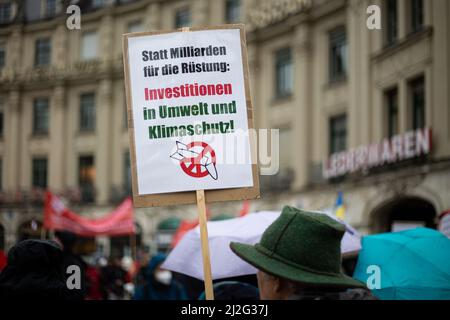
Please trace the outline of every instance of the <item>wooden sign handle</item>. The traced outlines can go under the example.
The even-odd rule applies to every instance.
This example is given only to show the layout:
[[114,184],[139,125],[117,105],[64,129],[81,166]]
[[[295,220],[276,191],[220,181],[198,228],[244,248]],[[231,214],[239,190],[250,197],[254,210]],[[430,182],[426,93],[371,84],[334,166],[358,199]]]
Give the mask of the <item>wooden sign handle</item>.
[[196,192],[199,217],[199,221],[201,241],[203,262],[204,279],[205,289],[205,294],[206,300],[214,300],[214,296],[212,278],[210,258],[207,225],[207,220],[205,199],[205,195],[204,190],[197,190]]

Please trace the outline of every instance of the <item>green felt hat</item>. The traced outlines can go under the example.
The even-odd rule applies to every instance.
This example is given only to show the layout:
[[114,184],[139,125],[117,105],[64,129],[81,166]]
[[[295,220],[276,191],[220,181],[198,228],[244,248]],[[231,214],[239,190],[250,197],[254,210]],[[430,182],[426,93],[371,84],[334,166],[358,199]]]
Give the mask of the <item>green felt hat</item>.
[[319,287],[348,288],[365,288],[364,284],[341,273],[341,257],[340,244],[345,231],[345,226],[324,214],[301,210],[285,205],[280,216],[265,230],[259,243],[255,245],[251,245],[233,242],[230,244],[231,250],[241,258],[262,271],[273,275],[310,286]]

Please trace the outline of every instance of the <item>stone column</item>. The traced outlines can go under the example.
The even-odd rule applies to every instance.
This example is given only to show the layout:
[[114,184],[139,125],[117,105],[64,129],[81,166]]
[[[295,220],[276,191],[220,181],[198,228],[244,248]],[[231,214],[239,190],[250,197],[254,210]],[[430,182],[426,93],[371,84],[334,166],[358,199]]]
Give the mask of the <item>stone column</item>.
[[371,131],[373,118],[370,115],[372,111],[372,103],[370,85],[371,74],[370,61],[370,51],[371,47],[370,36],[370,32],[379,32],[369,30],[366,26],[367,13],[366,15],[367,3],[356,0],[352,0],[349,5],[347,15],[347,21],[348,55],[347,59],[348,63],[348,82],[349,86],[348,117],[349,132],[348,141],[348,147],[353,148],[363,144],[371,143]]
[[399,129],[399,133],[401,134],[406,132],[410,126],[410,117],[411,113],[408,109],[408,91],[407,84],[405,79],[402,79],[400,83],[399,82],[398,95],[398,103]]
[[247,55],[249,71],[249,80],[250,94],[252,103],[253,117],[253,130],[249,131],[250,136],[253,142],[253,146],[251,150],[252,161],[257,162],[261,161],[259,154],[260,146],[260,142],[258,133],[260,128],[267,128],[263,125],[260,117],[262,113],[257,106],[260,106],[258,90],[260,85],[258,80],[259,78],[258,74],[259,70],[259,63],[257,47],[257,43],[249,44],[247,42]]
[[[104,65],[111,65],[114,58],[113,53],[114,55],[114,44],[113,46],[114,38],[114,23],[113,18],[111,12],[109,12],[102,17],[102,18],[99,36],[101,37],[99,39],[100,43],[99,52],[102,56],[100,58]],[[107,10],[113,10],[111,8]]]
[[68,47],[67,42],[69,38],[68,30],[66,26],[65,20],[61,20],[59,24],[57,25],[54,37],[54,49],[55,51],[54,56],[55,58],[54,65],[59,68],[63,68],[68,66],[68,57],[67,53]]
[[49,185],[50,189],[59,192],[63,190],[67,183],[65,171],[66,171],[66,159],[64,149],[66,130],[67,130],[65,122],[66,98],[66,91],[64,83],[60,82],[54,87],[53,94],[51,101],[50,112],[50,134],[51,146],[49,150],[49,169],[48,167],[49,175]]
[[426,122],[431,124],[434,136],[439,137],[440,143],[439,147],[435,148],[433,153],[436,158],[441,157],[448,157],[450,154],[450,112],[449,108],[450,102],[450,41],[449,37],[450,27],[450,23],[448,18],[450,14],[450,2],[445,0],[436,0],[432,2],[432,12],[430,13],[433,24],[433,42],[432,40],[433,63],[431,72],[427,71],[426,76],[433,78],[426,80],[426,91],[429,87],[430,79],[432,83],[432,101],[428,100],[426,108],[434,108],[431,122]]
[[20,129],[20,114],[21,110],[20,103],[20,92],[17,88],[10,91],[9,98],[7,105],[5,116],[5,135],[4,133],[5,140],[4,167],[5,179],[5,190],[16,192],[19,188],[20,174],[20,166],[19,168],[20,160],[19,156],[20,136],[21,138]]
[[96,178],[95,182],[96,196],[96,202],[99,204],[106,204],[109,199],[108,199],[110,184],[110,172],[111,164],[110,166],[111,156],[110,152],[111,136],[111,130],[110,126],[112,115],[112,79],[106,78],[101,80],[99,87],[97,102],[97,126],[96,130],[97,138],[97,146],[95,154],[95,158]]
[[[254,111],[260,104],[258,91],[259,85],[259,59],[258,55],[257,44],[253,43],[254,44],[248,44],[247,51],[249,69],[250,83],[250,88],[252,100],[253,107]],[[260,113],[256,111],[254,114],[254,127],[259,128],[264,127],[261,121]]]
[[354,1],[350,1],[346,14],[347,20],[346,32],[347,38],[347,68],[348,98],[347,102],[348,106],[347,119],[347,149],[354,148],[359,144],[360,128],[360,115],[361,111],[358,102],[361,88],[360,86],[358,73],[361,63],[361,56],[360,51],[362,45],[360,39],[360,31],[358,27],[359,19],[358,14],[359,4]]
[[25,64],[23,61],[24,55],[22,41],[22,33],[21,26],[13,27],[9,43],[10,44],[7,58],[8,62],[7,67],[13,72],[17,72],[24,68]]
[[373,52],[371,53],[376,52],[382,50],[382,49],[384,45],[384,36],[385,30],[384,23],[385,15],[383,15],[384,11],[383,1],[381,0],[366,0],[366,7],[372,4],[376,5],[381,9],[381,13],[382,29],[380,30],[370,30],[369,34],[370,40],[371,46],[372,44]]
[[407,1],[401,0],[397,0],[397,5],[398,33],[398,39],[401,39],[400,40],[405,38],[407,33],[407,27],[408,21],[407,16],[409,16],[409,13],[407,12],[408,4],[407,6]]
[[307,184],[309,177],[308,175],[309,169],[311,149],[310,142],[311,132],[310,124],[312,120],[312,115],[310,111],[310,93],[312,92],[311,83],[311,59],[310,59],[311,45],[310,26],[303,22],[295,31],[293,42],[294,54],[294,60],[295,90],[295,108],[293,116],[293,122],[292,133],[297,144],[297,147],[292,149],[293,155],[295,162],[294,168],[295,172],[295,179],[293,185],[294,190],[302,188]]
[[[125,99],[124,84],[122,80],[121,80],[114,83],[113,96],[112,104],[110,108],[112,113],[111,132],[111,138],[113,142],[111,145],[111,149],[110,153],[112,158],[110,164],[111,165],[110,182],[114,187],[118,187],[122,185],[123,176],[124,176],[123,170],[124,136],[128,138],[126,129],[124,124],[125,122],[124,117],[126,117],[125,113],[126,105]],[[126,141],[128,146],[128,139]]]

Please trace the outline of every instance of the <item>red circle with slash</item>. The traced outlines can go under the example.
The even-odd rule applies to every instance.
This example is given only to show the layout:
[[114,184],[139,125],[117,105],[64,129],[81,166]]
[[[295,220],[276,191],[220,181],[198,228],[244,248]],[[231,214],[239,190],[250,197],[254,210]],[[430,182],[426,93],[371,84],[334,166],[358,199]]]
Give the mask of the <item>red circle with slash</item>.
[[183,171],[188,175],[197,178],[201,178],[209,175],[209,174],[205,167],[201,165],[201,160],[205,155],[210,157],[212,164],[215,165],[216,161],[215,151],[211,147],[211,146],[204,142],[195,141],[188,144],[187,147],[187,151],[195,147],[200,147],[204,149],[196,156],[188,158],[184,158],[180,161],[180,165]]

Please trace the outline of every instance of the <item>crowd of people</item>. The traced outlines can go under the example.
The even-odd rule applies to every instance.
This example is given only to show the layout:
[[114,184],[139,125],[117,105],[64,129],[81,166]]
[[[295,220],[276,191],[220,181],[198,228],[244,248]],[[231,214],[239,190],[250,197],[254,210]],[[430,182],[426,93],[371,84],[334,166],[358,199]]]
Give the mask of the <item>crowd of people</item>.
[[[127,263],[128,257],[99,258],[94,265],[86,263],[83,258],[75,253],[73,248],[77,238],[73,233],[62,231],[64,232],[55,232],[54,240],[44,240],[30,239],[19,242],[9,250],[0,270],[0,298],[41,298],[81,300],[168,299],[188,299],[183,286],[174,280],[170,271],[160,269],[160,264],[166,259],[163,253],[155,255],[147,264],[144,257],[140,267],[137,263]],[[71,286],[72,282],[76,284],[78,280],[79,286]]]
[[[365,285],[345,274],[340,249],[340,243],[346,227],[328,216],[285,206],[281,215],[264,233],[259,243],[252,245],[240,243],[231,243],[230,248],[239,257],[258,269],[258,274],[226,279],[222,279],[214,284],[215,299],[222,300],[296,299],[375,299]],[[0,299],[23,298],[38,298],[81,300],[185,300],[204,299],[203,282],[182,274],[174,273],[161,267],[166,258],[165,254],[159,253],[148,259],[143,258],[139,263],[125,263],[122,257],[112,257],[106,262],[104,258],[99,258],[95,266],[88,264],[72,250],[77,237],[69,232],[59,231],[54,234],[54,240],[25,240],[18,243],[9,250],[6,263],[0,273]],[[79,286],[71,286],[70,283],[79,281]],[[72,270],[79,270],[78,274]]]

